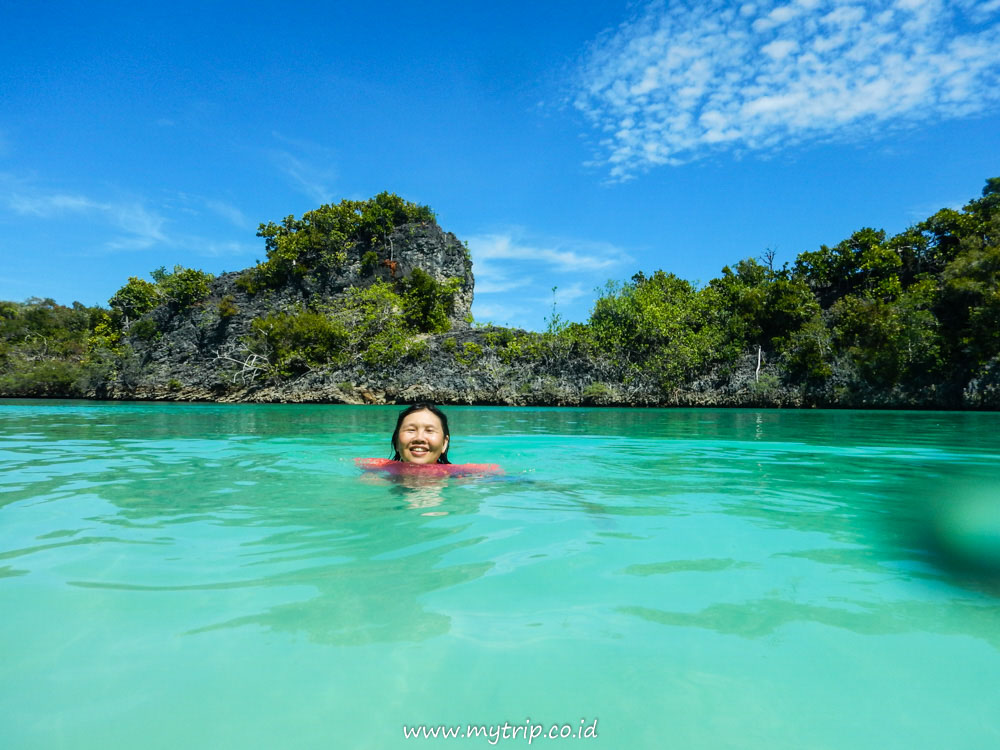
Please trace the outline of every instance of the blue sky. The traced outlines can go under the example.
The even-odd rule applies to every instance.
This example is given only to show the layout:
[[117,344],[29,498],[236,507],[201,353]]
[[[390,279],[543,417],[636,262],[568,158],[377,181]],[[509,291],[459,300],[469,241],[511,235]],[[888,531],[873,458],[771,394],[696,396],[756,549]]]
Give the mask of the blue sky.
[[435,209],[441,225],[469,243],[475,264],[477,320],[542,329],[555,297],[562,317],[584,321],[602,284],[662,268],[698,284],[717,276],[724,265],[774,249],[779,264],[868,225],[895,233],[944,206],[957,207],[979,194],[986,179],[1000,174],[1000,0],[762,0],[758,2],[536,2],[496,3],[230,3],[0,2],[5,39],[0,49],[0,300],[35,296],[102,305],[128,277],[178,263],[212,272],[242,269],[265,255],[256,225],[347,198],[366,198],[386,189]]

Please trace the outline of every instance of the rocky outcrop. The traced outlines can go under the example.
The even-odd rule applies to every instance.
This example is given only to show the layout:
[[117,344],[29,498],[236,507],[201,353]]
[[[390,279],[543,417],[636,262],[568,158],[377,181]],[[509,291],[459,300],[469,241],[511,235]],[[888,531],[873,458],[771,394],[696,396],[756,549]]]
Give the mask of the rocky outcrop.
[[[449,320],[451,331],[460,332],[469,329],[474,291],[472,264],[467,248],[451,233],[445,232],[434,222],[401,225],[375,248],[363,245],[349,247],[343,261],[326,270],[292,277],[277,289],[263,289],[251,294],[239,281],[247,272],[229,272],[212,279],[209,297],[184,310],[166,302],[148,314],[157,332],[152,336],[128,335],[131,352],[119,365],[115,379],[95,386],[94,395],[107,398],[257,399],[262,386],[239,372],[250,358],[242,343],[251,331],[252,322],[275,312],[309,309],[336,309],[352,289],[364,289],[379,280],[390,282],[406,281],[418,267],[441,284],[457,278],[460,282],[452,301]],[[294,385],[287,383],[263,389],[277,402],[296,391]]]
[[[922,391],[877,388],[861,383],[848,364],[840,363],[821,386],[794,382],[779,362],[758,364],[757,353],[750,353],[667,392],[652,371],[617,367],[598,352],[582,350],[570,337],[470,325],[474,286],[471,258],[464,244],[432,222],[401,225],[375,246],[352,245],[324,270],[290,275],[283,284],[247,291],[247,272],[226,273],[212,280],[208,297],[183,310],[167,301],[148,314],[149,326],[134,320],[127,334],[127,345],[107,378],[97,380],[87,394],[99,398],[231,402],[307,402],[357,404],[415,403],[574,406],[838,407],[857,408],[1000,408],[1000,360],[993,361],[962,393],[950,393],[930,384]],[[457,279],[446,332],[415,335],[409,355],[373,362],[356,351],[349,357],[315,363],[293,375],[274,372],[273,364],[246,347],[255,321],[280,312],[340,309],[350,293],[382,281],[404,286],[418,268],[441,284]]]

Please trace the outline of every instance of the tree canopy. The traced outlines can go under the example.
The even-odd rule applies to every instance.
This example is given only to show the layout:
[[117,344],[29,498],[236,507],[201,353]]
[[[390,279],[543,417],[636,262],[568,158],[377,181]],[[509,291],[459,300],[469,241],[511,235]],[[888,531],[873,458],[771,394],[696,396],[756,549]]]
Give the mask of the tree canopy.
[[[770,375],[806,403],[854,405],[869,403],[959,406],[969,391],[988,381],[1000,392],[1000,178],[989,178],[980,196],[959,209],[946,208],[893,236],[866,226],[837,244],[803,252],[791,263],[775,269],[772,256],[738,260],[701,288],[664,270],[636,274],[626,282],[609,282],[597,298],[587,323],[564,325],[554,309],[548,332],[535,334],[492,328],[477,341],[445,339],[440,349],[455,367],[472,367],[492,354],[503,367],[559,366],[571,352],[621,384],[640,383],[663,398],[700,380],[735,373],[752,356],[766,362]],[[353,288],[334,306],[308,302],[243,320],[242,346],[251,348],[272,383],[310,371],[359,362],[370,368],[391,367],[402,358],[426,356],[428,338],[448,331],[459,280],[438,281],[419,268],[399,280],[372,279],[372,270],[392,257],[394,232],[404,224],[435,221],[431,210],[386,192],[365,201],[345,201],[260,227],[268,259],[242,274],[237,282],[247,296],[234,301],[239,289],[216,293],[212,276],[194,268],[154,269],[150,281],[132,277],[109,299],[110,309],[62,306],[47,298],[0,303],[0,395],[74,395],[88,392],[93,384],[143,367],[132,350],[155,344],[163,321],[196,314],[224,330],[251,296],[321,271],[334,272],[349,256],[368,284]]]

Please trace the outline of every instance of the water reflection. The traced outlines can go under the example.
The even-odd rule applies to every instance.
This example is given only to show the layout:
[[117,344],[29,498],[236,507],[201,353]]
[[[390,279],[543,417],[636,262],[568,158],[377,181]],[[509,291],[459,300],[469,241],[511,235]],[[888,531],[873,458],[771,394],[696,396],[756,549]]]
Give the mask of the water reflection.
[[995,649],[1000,650],[1000,631],[995,607],[974,604],[958,599],[948,602],[945,611],[938,602],[896,601],[891,608],[874,606],[865,600],[847,601],[838,607],[790,601],[782,598],[763,598],[740,603],[722,603],[709,606],[697,612],[678,612],[639,606],[622,606],[618,611],[656,624],[677,627],[693,627],[745,638],[759,638],[772,635],[792,623],[813,623],[847,630],[860,635],[884,635],[919,632],[953,636],[970,636],[983,640]]
[[[411,475],[388,476],[375,474],[361,476],[361,481],[373,485],[385,487],[395,496],[402,498],[406,504],[407,509],[431,509],[441,505],[444,501],[444,489],[449,483],[449,479],[444,477]],[[448,511],[444,510],[431,511],[427,510],[422,515],[447,515]]]

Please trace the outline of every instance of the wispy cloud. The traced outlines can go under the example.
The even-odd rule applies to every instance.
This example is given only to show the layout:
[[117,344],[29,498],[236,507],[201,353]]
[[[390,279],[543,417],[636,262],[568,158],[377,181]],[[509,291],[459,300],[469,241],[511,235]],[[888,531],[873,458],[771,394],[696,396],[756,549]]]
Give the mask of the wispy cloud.
[[475,316],[478,322],[483,323],[490,322],[498,325],[528,327],[522,322],[513,322],[527,320],[533,311],[521,306],[502,304],[484,304],[477,301],[475,305]]
[[543,276],[551,280],[553,274],[569,277],[592,274],[597,271],[609,271],[625,264],[632,259],[623,251],[609,243],[566,240],[533,240],[518,229],[505,232],[472,236],[468,240],[477,279],[476,293],[497,293],[530,286],[536,283],[536,276]]
[[85,196],[65,193],[11,193],[7,198],[8,207],[17,214],[46,218],[71,213],[97,216],[108,222],[122,234],[107,241],[104,246],[110,250],[124,250],[145,249],[155,244],[165,242],[167,238],[163,230],[166,219],[156,212],[147,208],[140,202],[107,202],[97,201]]
[[[476,301],[474,310],[477,317],[528,328],[540,328],[545,315],[549,314],[553,300],[552,286],[556,286],[555,300],[564,313],[576,302],[589,296],[589,290],[613,277],[633,260],[627,253],[610,243],[580,240],[533,237],[520,228],[507,231],[471,236],[468,241],[474,264]],[[532,308],[511,307],[507,302],[515,290],[518,296],[535,304]],[[577,317],[586,312],[582,306],[568,311]]]
[[207,215],[224,219],[228,223],[240,230],[242,235],[252,235],[257,226],[241,209],[229,201],[217,198],[208,197],[201,194],[180,191],[168,194],[163,200],[163,205],[166,212],[173,215],[180,214],[190,217],[195,217],[197,221],[203,221]]
[[619,181],[655,166],[685,163],[717,150],[768,150],[812,139],[854,137],[891,126],[911,125],[919,121],[961,117],[993,108],[1000,102],[1000,0],[790,0],[764,0],[743,2],[669,0],[646,5],[639,15],[597,39],[581,65],[575,105],[601,132],[598,163]]
[[243,229],[253,228],[253,224],[240,209],[226,202],[217,200],[208,200],[205,205],[208,209],[217,215],[225,219],[238,228]]
[[[582,283],[577,282],[565,287],[557,286],[553,295],[555,303],[559,305],[568,305],[579,299],[591,296],[593,288],[585,288]],[[538,301],[552,303],[553,297],[547,299]]]
[[261,248],[245,243],[234,241],[217,241],[198,236],[186,236],[178,238],[176,244],[184,247],[200,256],[213,258],[224,257],[250,258],[261,253]]
[[624,257],[623,253],[609,244],[591,243],[568,243],[564,241],[555,241],[548,247],[524,241],[510,233],[477,236],[469,240],[474,257],[483,260],[525,260],[550,266],[557,271],[597,270],[611,267],[621,262]]
[[153,247],[167,247],[205,257],[241,256],[251,257],[260,250],[250,243],[226,239],[231,230],[220,232],[222,237],[215,236],[217,220],[207,225],[201,218],[207,213],[220,217],[241,229],[239,237],[252,237],[251,224],[242,211],[228,203],[179,192],[153,209],[142,199],[102,200],[78,193],[47,191],[29,181],[7,174],[0,174],[0,208],[22,217],[31,217],[49,221],[71,219],[76,226],[89,226],[80,234],[100,237],[87,247],[87,252],[98,253],[143,250]]
[[333,150],[311,142],[288,138],[276,132],[272,136],[283,146],[268,152],[271,163],[280,172],[301,192],[319,205],[330,203],[334,197],[333,184],[337,175],[333,165]]

